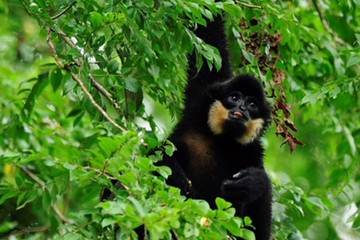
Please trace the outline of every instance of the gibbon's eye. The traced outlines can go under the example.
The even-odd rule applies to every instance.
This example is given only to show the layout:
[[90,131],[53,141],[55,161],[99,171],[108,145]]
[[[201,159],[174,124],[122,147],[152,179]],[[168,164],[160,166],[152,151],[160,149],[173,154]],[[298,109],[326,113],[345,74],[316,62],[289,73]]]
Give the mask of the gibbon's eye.
[[228,97],[228,101],[231,103],[235,103],[239,101],[241,97],[239,93],[233,93]]
[[248,104],[248,106],[249,110],[256,111],[258,108],[257,104],[253,101],[250,101]]
[[234,101],[238,101],[239,99],[239,97],[235,95],[233,95],[232,97],[231,95],[231,100]]
[[254,102],[250,102],[252,103],[249,103],[249,107],[252,108],[256,108],[256,104]]

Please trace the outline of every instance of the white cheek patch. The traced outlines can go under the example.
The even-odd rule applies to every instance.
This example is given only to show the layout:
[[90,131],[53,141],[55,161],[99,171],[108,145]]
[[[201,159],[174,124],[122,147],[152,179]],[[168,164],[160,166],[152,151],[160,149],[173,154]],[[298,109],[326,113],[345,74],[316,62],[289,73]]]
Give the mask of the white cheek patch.
[[215,101],[211,106],[209,112],[208,120],[208,124],[211,130],[215,135],[219,135],[223,133],[223,127],[225,122],[228,118],[229,110],[226,109],[220,101]]
[[246,128],[246,133],[245,131],[244,135],[239,138],[235,139],[238,140],[236,141],[242,144],[246,144],[250,143],[258,137],[260,133],[262,128],[263,128],[264,120],[260,118],[252,120],[250,120],[245,124]]

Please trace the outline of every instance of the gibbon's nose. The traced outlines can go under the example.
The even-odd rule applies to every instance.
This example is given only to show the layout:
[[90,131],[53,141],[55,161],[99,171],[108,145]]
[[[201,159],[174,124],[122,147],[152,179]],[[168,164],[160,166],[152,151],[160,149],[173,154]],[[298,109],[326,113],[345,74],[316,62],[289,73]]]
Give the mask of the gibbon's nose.
[[239,107],[239,108],[241,111],[245,111],[246,109],[246,108],[244,104],[241,104]]

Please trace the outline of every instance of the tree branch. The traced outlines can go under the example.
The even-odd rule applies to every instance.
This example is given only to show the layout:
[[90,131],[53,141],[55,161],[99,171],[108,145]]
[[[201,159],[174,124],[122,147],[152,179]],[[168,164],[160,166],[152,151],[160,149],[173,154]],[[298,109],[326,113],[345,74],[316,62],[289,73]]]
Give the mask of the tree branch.
[[120,115],[121,111],[120,107],[117,102],[113,97],[111,93],[98,82],[95,80],[94,75],[93,77],[90,73],[89,77],[91,81],[92,86],[93,86],[104,96],[109,100],[115,109],[118,114]]
[[69,67],[65,65],[59,57],[56,51],[54,44],[53,45],[51,34],[52,31],[49,27],[48,32],[47,42],[49,46],[55,60],[60,67],[61,68],[68,72],[72,77],[78,84],[82,90],[89,99],[92,104],[109,122],[118,129],[125,132],[126,130],[115,122],[100,105],[96,102],[91,94],[85,85],[80,77],[72,71]]
[[76,4],[78,3],[75,1],[71,3],[71,4],[58,14],[52,17],[51,16],[51,20],[54,20],[62,16],[63,15],[71,8]]
[[23,7],[29,16],[32,16],[30,12],[27,7],[23,1],[24,0],[20,0],[20,2]]
[[44,191],[46,187],[46,183],[44,182],[29,170],[26,168],[22,166],[20,166],[20,169],[29,177],[41,187],[42,191]]
[[28,236],[29,233],[41,233],[45,232],[49,230],[49,226],[45,226],[31,227],[26,227],[19,225],[17,225],[17,227],[19,230],[11,232],[10,234],[1,237],[4,237],[4,239],[11,239],[15,236],[19,236],[26,235]]
[[74,42],[72,41],[70,37],[65,34],[62,30],[59,29],[55,32],[58,34],[62,37],[62,38],[71,48],[78,49],[78,48]]
[[239,2],[241,1],[237,2],[241,5],[245,6],[246,7],[252,8],[263,9],[263,7],[261,6],[251,4],[243,2]]
[[318,14],[323,26],[328,33],[333,36],[335,41],[340,44],[342,45],[346,44],[331,28],[327,21],[326,20],[321,10],[317,1],[318,0],[312,0],[312,2]]
[[[96,88],[100,93],[108,99],[116,111],[119,115],[121,114],[121,110],[120,107],[115,99],[109,91],[97,81],[96,80],[93,75],[90,74],[89,77],[91,81],[92,86]],[[63,31],[59,30],[57,30],[57,32],[70,47],[74,49],[78,49],[78,48],[75,43],[71,40],[71,38],[66,35]]]
[[[39,185],[40,185],[42,191],[45,191],[46,187],[46,183],[39,178],[33,173],[28,169],[26,167],[20,166],[19,168],[29,177],[35,182]],[[57,206],[52,204],[51,207],[52,209],[59,218],[61,220],[65,223],[72,223],[72,221],[65,217],[62,211],[61,212]]]

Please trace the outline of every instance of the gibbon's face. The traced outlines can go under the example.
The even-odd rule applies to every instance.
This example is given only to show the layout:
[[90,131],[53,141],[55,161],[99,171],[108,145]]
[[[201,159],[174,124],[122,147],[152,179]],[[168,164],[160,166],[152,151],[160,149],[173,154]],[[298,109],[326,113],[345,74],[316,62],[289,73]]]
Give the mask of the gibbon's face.
[[268,103],[266,102],[263,90],[259,82],[251,76],[246,75],[244,76],[240,76],[215,86],[211,87],[210,91],[214,101],[210,107],[208,117],[208,124],[212,132],[216,135],[225,135],[233,137],[238,142],[242,144],[250,143],[259,137],[270,121],[270,109]]

